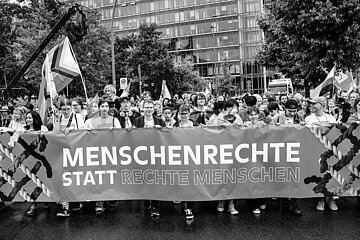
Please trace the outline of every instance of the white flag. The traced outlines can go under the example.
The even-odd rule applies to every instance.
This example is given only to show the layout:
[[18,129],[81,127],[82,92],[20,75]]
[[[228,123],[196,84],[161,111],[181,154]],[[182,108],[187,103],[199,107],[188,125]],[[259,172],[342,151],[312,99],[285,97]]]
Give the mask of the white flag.
[[166,85],[166,81],[164,79],[162,83],[161,95],[162,99],[169,98],[167,99],[171,99],[171,96],[169,91]]
[[126,90],[125,88],[120,97],[120,98],[127,97],[129,96],[129,94],[131,82],[130,80],[129,84],[127,84]]

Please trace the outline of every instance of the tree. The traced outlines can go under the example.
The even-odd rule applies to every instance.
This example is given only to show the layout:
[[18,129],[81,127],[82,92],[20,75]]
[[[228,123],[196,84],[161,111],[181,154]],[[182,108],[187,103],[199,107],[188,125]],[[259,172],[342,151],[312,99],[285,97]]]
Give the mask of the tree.
[[129,76],[132,76],[137,79],[139,78],[138,70],[138,66],[141,65],[141,74],[144,90],[150,91],[155,99],[159,97],[161,92],[162,81],[165,79],[170,87],[173,79],[173,61],[170,55],[168,54],[166,45],[160,41],[161,32],[157,31],[157,25],[154,23],[148,24],[144,23],[139,26],[139,35],[132,34],[124,39],[116,41],[117,47],[116,60],[117,66],[121,67],[122,74]]
[[221,75],[216,75],[213,81],[213,86],[215,86],[215,89],[217,93],[217,95],[228,94],[236,89],[236,86],[233,85],[234,78],[231,74],[229,70],[229,64],[226,62],[222,63],[223,72]]
[[[5,27],[8,37],[2,46],[8,49],[1,60],[6,59],[1,66],[4,74],[8,80],[14,77],[18,69],[20,69],[57,22],[64,12],[69,9],[73,2],[60,3],[53,0],[46,1],[43,5],[39,5],[39,2],[34,0],[27,5],[20,5],[17,3],[9,4],[1,3],[2,6],[7,6],[8,11],[2,11],[2,18],[16,17],[11,22],[7,22]],[[73,48],[86,82],[87,88],[90,96],[104,87],[111,75],[109,67],[110,59],[109,57],[110,49],[109,33],[100,24],[100,19],[99,15],[95,10],[91,10],[84,7],[83,10],[87,16],[88,33],[81,42],[72,41],[74,36],[67,31],[68,29],[67,25],[62,28],[33,63],[18,84],[16,85],[25,89],[24,94],[37,94],[41,80],[41,72],[42,66],[46,53],[67,35],[72,42]],[[69,96],[75,96],[84,92],[80,78],[75,80],[69,85]],[[11,27],[8,27],[9,23]]]
[[344,70],[349,70],[356,71],[360,66],[360,0],[305,0],[301,1],[285,0],[277,0],[269,3],[264,16],[259,22],[260,28],[264,31],[265,37],[265,43],[258,56],[259,62],[266,66],[275,66],[280,71],[290,77],[295,78],[303,79],[308,94],[309,91],[309,83],[317,84],[325,79],[326,74],[323,69],[329,70],[336,64],[337,68]]
[[187,92],[189,91],[194,92],[203,91],[206,84],[204,80],[202,79],[201,78],[198,71],[194,71],[194,65],[191,61],[187,61],[185,60],[180,63],[175,64],[174,67],[174,76],[173,83],[169,86],[169,90],[175,93],[175,92],[179,91],[182,92]]

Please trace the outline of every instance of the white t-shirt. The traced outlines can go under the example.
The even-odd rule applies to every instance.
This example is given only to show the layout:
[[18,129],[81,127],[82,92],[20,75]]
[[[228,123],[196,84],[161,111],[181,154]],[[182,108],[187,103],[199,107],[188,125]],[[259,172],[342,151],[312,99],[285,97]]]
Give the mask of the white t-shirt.
[[154,121],[154,119],[152,118],[149,120],[148,121],[145,117],[144,122],[144,128],[153,128],[155,126]]
[[84,128],[88,130],[97,129],[101,129],[118,128],[122,128],[118,119],[111,116],[106,117],[108,118],[103,119],[102,117],[98,117],[92,118],[86,120]]
[[306,124],[308,125],[317,124],[332,123],[336,123],[336,120],[334,116],[324,113],[324,115],[320,116],[316,116],[313,112],[312,114],[306,117],[305,120]]
[[[78,113],[74,114],[71,115],[73,116],[70,124],[68,128],[71,129],[77,130],[78,129],[83,129],[84,127],[84,121],[82,116]],[[62,115],[57,123],[55,124],[56,126],[55,130],[60,131],[65,131],[66,127],[67,128],[71,116],[70,114],[69,118],[66,118]]]

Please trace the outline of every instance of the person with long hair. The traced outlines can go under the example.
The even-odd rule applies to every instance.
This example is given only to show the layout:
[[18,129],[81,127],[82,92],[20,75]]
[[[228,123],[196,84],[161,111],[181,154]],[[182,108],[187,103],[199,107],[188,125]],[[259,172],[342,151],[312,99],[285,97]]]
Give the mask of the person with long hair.
[[[48,131],[48,129],[44,126],[40,116],[39,113],[38,113],[34,111],[30,111],[26,114],[25,123],[26,123],[25,128],[26,131],[36,131],[41,132],[43,133]],[[36,202],[33,202],[30,207],[31,208],[27,211],[26,215],[30,217],[37,215],[38,211],[38,206]]]
[[[267,124],[263,121],[259,120],[260,112],[259,108],[258,108],[255,106],[251,106],[247,108],[247,114],[249,118],[249,121],[244,122],[244,125],[250,127],[262,127],[266,125]],[[253,199],[248,199],[247,202],[249,207],[250,207],[254,214],[260,214],[261,212],[261,210],[265,210],[266,206],[266,199],[261,199],[255,198]]]
[[347,122],[349,123],[353,123],[355,122],[359,124],[360,124],[360,97],[356,99],[354,103],[353,113],[352,114],[349,118]]
[[23,131],[25,130],[24,127],[26,125],[25,120],[27,109],[24,107],[18,107],[14,109],[12,116],[12,120],[10,121],[9,128],[10,128],[15,131]]
[[[99,129],[109,129],[116,128],[120,129],[121,125],[119,121],[116,117],[110,115],[109,112],[109,105],[107,100],[101,99],[98,101],[99,115],[92,118],[86,120],[84,127],[84,128],[88,130]],[[117,205],[117,201],[107,201],[106,203],[102,201],[97,201],[95,204],[95,212],[96,216],[101,216],[103,215],[105,211],[105,207],[110,212],[114,212]]]
[[213,113],[211,109],[210,108],[206,106],[206,97],[204,93],[198,93],[194,98],[194,107],[192,112],[191,113],[190,118],[200,124],[206,125],[207,124],[209,119]]

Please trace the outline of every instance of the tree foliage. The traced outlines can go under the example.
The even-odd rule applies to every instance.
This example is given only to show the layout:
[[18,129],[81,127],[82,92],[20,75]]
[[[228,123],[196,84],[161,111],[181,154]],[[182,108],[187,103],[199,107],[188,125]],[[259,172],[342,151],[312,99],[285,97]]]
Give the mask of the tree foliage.
[[260,63],[266,66],[275,66],[280,71],[290,77],[304,79],[306,87],[308,82],[312,82],[316,85],[319,81],[323,81],[326,75],[323,69],[329,70],[336,64],[337,68],[345,70],[350,70],[354,71],[360,67],[360,0],[304,0],[300,1],[286,0],[279,0],[270,2],[264,16],[259,22],[260,28],[265,32],[265,43],[258,56]]
[[[17,72],[25,63],[61,17],[74,3],[72,2],[61,3],[53,0],[45,1],[43,6],[39,2],[34,0],[25,5],[17,3],[0,3],[0,12],[2,19],[8,19],[0,24],[3,36],[1,39],[0,48],[6,50],[1,52],[0,56],[1,66],[0,84],[4,85],[5,77],[8,83],[15,76]],[[88,33],[81,42],[75,42],[63,26],[34,62],[16,85],[23,88],[22,94],[37,94],[41,80],[41,72],[42,66],[46,53],[67,35],[72,43],[73,48],[84,77],[89,95],[91,95],[103,88],[110,76],[110,69],[109,46],[110,48],[109,33],[100,24],[100,19],[99,15],[95,10],[91,10],[84,7],[83,10],[87,17]],[[74,80],[69,86],[69,95],[74,96],[79,94],[84,96],[84,92],[80,78]]]
[[[138,35],[132,34],[123,38],[118,38],[115,43],[116,61],[116,72],[117,78],[124,76],[137,80],[139,79],[138,66],[141,65],[141,74],[143,90],[149,90],[152,94],[153,98],[157,99],[160,96],[162,80],[166,80],[167,87],[172,94],[188,91],[200,91],[204,89],[205,83],[200,77],[198,72],[194,70],[194,65],[189,61],[184,60],[180,63],[174,64],[173,58],[168,52],[168,46],[160,40],[161,32],[157,31],[158,26],[155,23],[149,24],[144,23],[140,25]],[[138,95],[139,83],[134,81],[131,86],[130,93],[133,95]]]
[[222,67],[224,72],[220,75],[216,75],[214,79],[213,80],[213,84],[211,85],[215,86],[215,90],[217,94],[218,95],[229,94],[232,92],[230,91],[235,91],[236,87],[237,86],[233,85],[234,78],[231,74],[229,70],[229,65],[227,62],[223,62],[221,67]]
[[185,60],[180,63],[178,63],[174,64],[174,76],[173,83],[170,87],[173,92],[194,92],[203,91],[204,88],[206,84],[204,80],[202,80],[199,74],[199,72],[194,70],[194,65],[191,61],[187,61]]

